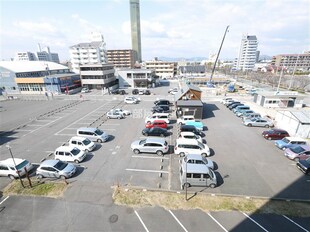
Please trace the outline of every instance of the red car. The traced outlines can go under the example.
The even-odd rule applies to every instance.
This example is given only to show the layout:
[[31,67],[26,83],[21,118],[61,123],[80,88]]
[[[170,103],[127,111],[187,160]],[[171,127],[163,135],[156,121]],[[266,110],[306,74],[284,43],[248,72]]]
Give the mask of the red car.
[[271,140],[280,140],[285,137],[289,137],[290,136],[287,131],[280,129],[273,129],[265,131],[262,132],[262,136],[266,139]]
[[153,122],[147,123],[145,127],[148,128],[158,127],[162,128],[167,129],[167,123],[163,120],[154,120]]

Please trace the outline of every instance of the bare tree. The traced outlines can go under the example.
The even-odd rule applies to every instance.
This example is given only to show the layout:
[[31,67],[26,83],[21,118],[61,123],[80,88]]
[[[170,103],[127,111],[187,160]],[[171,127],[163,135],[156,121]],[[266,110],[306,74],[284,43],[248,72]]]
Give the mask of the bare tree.
[[297,82],[298,80],[298,88],[304,91],[306,88],[306,87],[310,85],[310,77],[308,76],[295,76],[296,80]]

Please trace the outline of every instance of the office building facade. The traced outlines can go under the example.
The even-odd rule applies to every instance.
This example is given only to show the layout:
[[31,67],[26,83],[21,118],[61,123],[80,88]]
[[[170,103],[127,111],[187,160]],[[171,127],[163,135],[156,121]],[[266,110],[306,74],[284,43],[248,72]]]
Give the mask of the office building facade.
[[177,73],[177,62],[172,62],[162,61],[155,59],[151,61],[145,61],[145,68],[147,69],[154,70],[156,75],[162,78],[173,78]]
[[285,67],[289,72],[298,71],[309,71],[310,69],[310,51],[309,51],[302,54],[283,54],[277,55],[272,57],[272,61],[271,64],[276,66],[277,67]]
[[137,61],[140,63],[142,60],[141,47],[141,40],[140,21],[140,9],[139,0],[130,0],[130,7],[131,27],[131,34],[132,44],[132,48],[135,52],[135,62]]
[[48,46],[41,49],[40,43],[38,46],[38,51],[34,53],[32,52],[26,51],[28,52],[20,52],[16,53],[15,58],[14,56],[14,61],[48,61],[58,63],[60,63],[58,53],[54,53],[50,52],[50,48]]

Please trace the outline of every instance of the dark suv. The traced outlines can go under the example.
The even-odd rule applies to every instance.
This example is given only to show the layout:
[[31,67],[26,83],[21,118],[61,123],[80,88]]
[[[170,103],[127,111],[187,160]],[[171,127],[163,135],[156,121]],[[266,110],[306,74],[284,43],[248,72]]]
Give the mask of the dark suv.
[[125,95],[126,94],[125,90],[121,90],[117,89],[116,90],[112,90],[112,94],[116,94]]
[[271,140],[275,140],[273,139],[279,140],[285,137],[289,137],[290,136],[287,131],[280,129],[273,129],[265,131],[262,132],[262,136],[266,139]]
[[133,89],[132,92],[133,95],[135,95],[139,94],[139,90],[137,89]]
[[169,100],[160,99],[162,100],[158,100],[153,103],[156,105],[165,105],[169,106],[171,104]]
[[180,128],[180,132],[192,132],[197,135],[201,135],[203,133],[199,131],[195,126],[191,125],[182,125]]

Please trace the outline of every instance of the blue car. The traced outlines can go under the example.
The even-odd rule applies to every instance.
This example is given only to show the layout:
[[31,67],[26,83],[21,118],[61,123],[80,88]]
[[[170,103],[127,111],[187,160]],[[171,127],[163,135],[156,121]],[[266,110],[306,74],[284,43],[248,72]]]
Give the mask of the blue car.
[[190,121],[186,121],[185,124],[186,125],[191,125],[195,127],[196,127],[196,129],[200,130],[198,131],[203,131],[204,127],[203,123],[199,121],[189,120]]
[[306,145],[307,143],[307,141],[301,138],[295,137],[286,137],[281,140],[277,140],[275,141],[275,145],[280,149],[284,150],[288,148],[292,148],[298,145]]

